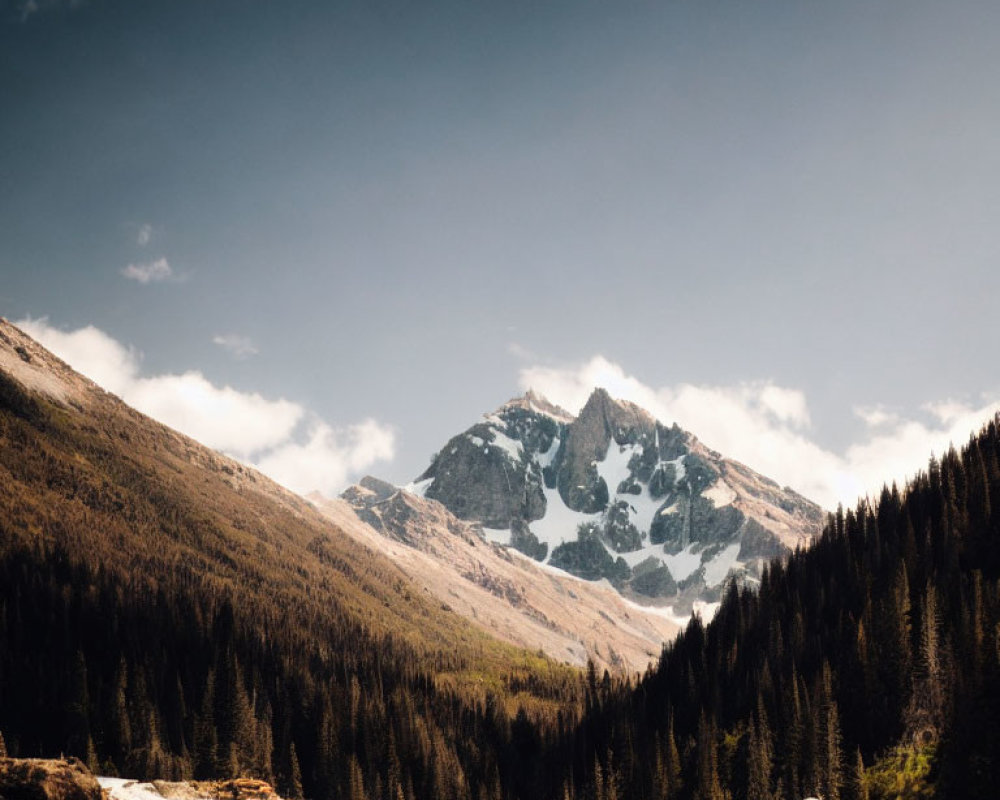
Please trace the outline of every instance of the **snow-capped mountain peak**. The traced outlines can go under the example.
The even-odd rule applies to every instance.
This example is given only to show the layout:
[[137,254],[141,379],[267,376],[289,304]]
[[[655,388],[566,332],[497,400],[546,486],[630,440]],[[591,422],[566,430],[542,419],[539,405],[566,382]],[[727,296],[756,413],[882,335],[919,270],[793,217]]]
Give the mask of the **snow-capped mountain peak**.
[[669,602],[677,606],[716,599],[729,575],[753,582],[768,559],[783,555],[818,535],[823,517],[818,505],[706,447],[675,424],[667,427],[637,405],[612,398],[606,390],[595,389],[576,418],[533,391],[508,402],[460,435],[452,438],[408,490],[441,502],[459,517],[480,522],[490,539],[513,547],[533,558],[585,578],[609,580],[625,594],[646,601]]

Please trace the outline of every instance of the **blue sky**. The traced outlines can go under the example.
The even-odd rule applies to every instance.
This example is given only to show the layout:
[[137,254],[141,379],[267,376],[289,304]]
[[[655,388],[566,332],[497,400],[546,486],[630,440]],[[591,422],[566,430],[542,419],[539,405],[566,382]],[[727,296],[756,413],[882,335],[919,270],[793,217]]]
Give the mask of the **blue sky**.
[[[991,3],[873,2],[348,2],[0,0],[0,313],[14,321],[34,320],[34,333],[90,373],[101,372],[130,403],[268,470],[294,488],[333,491],[365,470],[405,483],[449,436],[530,384],[570,406],[593,379],[620,384],[619,394],[643,399],[711,444],[828,503],[920,467],[930,450],[961,442],[1000,398],[995,366],[1000,202],[1000,9]],[[212,440],[219,414],[255,435]]]

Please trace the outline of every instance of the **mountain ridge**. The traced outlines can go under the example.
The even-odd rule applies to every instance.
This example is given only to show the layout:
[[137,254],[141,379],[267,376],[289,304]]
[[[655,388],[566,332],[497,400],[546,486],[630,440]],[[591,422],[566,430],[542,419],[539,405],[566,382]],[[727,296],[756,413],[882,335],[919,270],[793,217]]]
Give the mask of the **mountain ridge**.
[[465,431],[451,438],[406,490],[439,501],[460,518],[481,523],[488,538],[583,578],[607,578],[631,600],[690,608],[695,601],[715,602],[729,576],[754,584],[769,559],[784,556],[817,538],[824,518],[820,507],[792,490],[711,449],[675,424],[667,427],[634,403],[615,399],[598,386],[575,417],[532,390],[505,403]]

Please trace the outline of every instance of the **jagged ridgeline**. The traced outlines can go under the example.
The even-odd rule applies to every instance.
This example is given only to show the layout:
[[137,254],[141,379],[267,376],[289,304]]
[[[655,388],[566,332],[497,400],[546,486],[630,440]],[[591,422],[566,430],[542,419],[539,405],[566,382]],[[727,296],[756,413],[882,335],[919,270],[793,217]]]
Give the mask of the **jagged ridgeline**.
[[1000,784],[1000,418],[996,418],[960,452],[950,451],[901,490],[885,488],[876,503],[861,502],[855,510],[833,516],[815,547],[769,566],[757,594],[731,585],[713,621],[706,628],[695,620],[637,687],[615,686],[591,676],[586,720],[545,758],[573,762],[573,771],[546,789],[550,795],[596,798],[822,798],[838,800],[905,798],[995,798]]
[[509,796],[518,737],[538,737],[573,722],[579,703],[579,673],[496,641],[446,609],[388,560],[350,538],[307,503],[258,474],[144,417],[77,374],[10,324],[0,321],[0,732],[12,756],[77,755],[100,772],[148,779],[251,775],[272,781],[291,798],[464,798]]
[[666,427],[636,405],[612,399],[604,389],[596,389],[576,418],[532,392],[508,403],[465,432],[451,439],[409,490],[439,501],[460,518],[481,522],[489,539],[508,545],[536,559],[589,580],[605,578],[634,600],[669,602],[678,610],[689,610],[693,601],[717,601],[729,576],[756,586],[765,563],[810,543],[821,532],[821,508],[791,490],[710,449],[676,425]]

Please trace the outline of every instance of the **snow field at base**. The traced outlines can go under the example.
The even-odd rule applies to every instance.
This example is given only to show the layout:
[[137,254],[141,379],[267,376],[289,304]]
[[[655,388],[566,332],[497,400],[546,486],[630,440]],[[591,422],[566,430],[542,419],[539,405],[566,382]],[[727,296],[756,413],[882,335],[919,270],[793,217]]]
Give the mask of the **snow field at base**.
[[[675,623],[683,630],[691,619],[691,613],[685,616],[676,614],[673,605],[661,606],[644,605],[623,597],[626,605],[648,614],[654,614]],[[705,624],[711,621],[721,604],[717,602],[695,601],[692,604],[692,614],[699,617]]]

